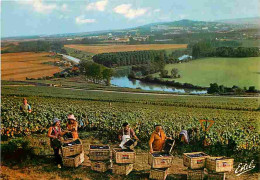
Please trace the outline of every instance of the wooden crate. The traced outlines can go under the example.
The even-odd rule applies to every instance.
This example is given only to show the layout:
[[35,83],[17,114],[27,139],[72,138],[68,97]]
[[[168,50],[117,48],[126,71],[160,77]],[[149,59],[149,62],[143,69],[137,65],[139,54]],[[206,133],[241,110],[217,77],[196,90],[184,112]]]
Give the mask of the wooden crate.
[[83,147],[81,139],[80,141],[79,139],[80,143],[81,144],[73,144],[75,145],[66,146],[62,145],[61,150],[63,158],[64,157],[75,156],[73,155],[81,154],[83,151]]
[[84,152],[81,153],[77,155],[67,157],[63,157],[63,165],[66,167],[77,167],[84,162]]
[[102,172],[106,172],[110,167],[110,161],[91,161],[91,169],[95,171]]
[[152,179],[161,180],[165,180],[167,176],[168,172],[168,168],[163,168],[165,169],[151,169],[150,172],[149,178]]
[[209,172],[207,176],[207,179],[210,180],[225,180],[226,174],[224,173],[217,173]]
[[166,168],[171,167],[173,158],[173,156],[171,155],[160,152],[154,152],[153,154],[149,153],[148,162],[150,166],[151,164],[151,168]]
[[185,166],[191,169],[201,169],[205,167],[206,163],[206,158],[210,157],[210,156],[202,152],[195,152],[191,153],[184,153],[183,156],[183,162],[184,166]]
[[131,139],[127,141],[123,146],[129,149],[134,150],[134,148],[137,144],[138,143],[136,139]]
[[204,169],[198,170],[188,169],[187,174],[187,179],[190,180],[203,180],[204,178]]
[[114,174],[123,175],[128,175],[133,169],[133,164],[119,164],[113,163],[112,169],[112,173]]
[[90,160],[99,161],[109,160],[110,158],[110,147],[107,145],[90,145],[89,148],[89,156]]
[[233,167],[234,159],[225,157],[210,157],[206,158],[206,167],[209,171],[218,172],[229,172],[233,170]]
[[114,148],[113,151],[113,159],[116,163],[129,164],[135,163],[135,159],[136,155],[134,151],[132,150],[123,150],[120,148]]

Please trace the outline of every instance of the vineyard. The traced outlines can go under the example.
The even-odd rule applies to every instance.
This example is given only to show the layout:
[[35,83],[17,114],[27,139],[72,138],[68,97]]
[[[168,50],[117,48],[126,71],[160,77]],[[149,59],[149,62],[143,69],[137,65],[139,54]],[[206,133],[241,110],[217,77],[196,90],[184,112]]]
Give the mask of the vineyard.
[[[26,135],[33,133],[45,133],[51,122],[54,117],[62,118],[64,127],[66,116],[69,112],[73,112],[79,121],[81,131],[90,131],[95,130],[97,137],[103,137],[106,142],[116,141],[117,133],[123,122],[129,122],[136,132],[141,141],[141,148],[146,148],[149,137],[153,130],[153,126],[158,123],[163,124],[166,133],[176,139],[182,128],[189,129],[197,128],[200,131],[192,133],[191,140],[195,145],[188,147],[191,150],[201,150],[203,140],[206,136],[211,143],[211,148],[205,149],[213,154],[241,156],[244,152],[248,153],[245,158],[251,158],[259,152],[259,121],[260,113],[257,109],[258,103],[258,98],[253,99],[245,98],[237,99],[214,97],[193,97],[153,96],[122,94],[110,95],[114,93],[108,93],[71,91],[59,89],[47,88],[41,87],[38,89],[35,87],[23,87],[23,94],[19,94],[19,88],[13,88],[15,96],[12,93],[11,88],[7,89],[5,86],[2,97],[2,110],[1,114],[2,118],[2,137],[8,137]],[[21,95],[26,95],[27,92],[28,100],[33,109],[33,113],[29,114],[23,114],[18,110],[21,103]],[[215,123],[207,135],[203,132],[198,121],[201,119],[214,119]],[[31,91],[25,90],[27,88],[32,88]]]

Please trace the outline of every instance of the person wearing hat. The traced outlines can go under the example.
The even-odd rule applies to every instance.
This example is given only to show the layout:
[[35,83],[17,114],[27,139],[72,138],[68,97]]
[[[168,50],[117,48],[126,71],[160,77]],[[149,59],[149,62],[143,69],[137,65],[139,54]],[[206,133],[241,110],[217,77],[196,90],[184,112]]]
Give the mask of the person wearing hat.
[[31,106],[27,103],[27,99],[25,98],[23,98],[23,103],[20,107],[20,111],[21,111],[25,113],[31,113],[32,111]]
[[55,161],[58,166],[58,168],[61,168],[62,163],[62,159],[59,153],[60,147],[61,149],[61,144],[60,140],[61,136],[63,136],[66,132],[66,131],[64,132],[61,130],[60,123],[61,120],[57,118],[55,118],[54,117],[52,126],[49,128],[48,133],[48,137],[50,137],[50,144],[54,151],[54,153]]
[[160,124],[158,124],[154,126],[155,129],[150,138],[149,143],[150,153],[153,153],[155,151],[162,151],[163,149],[163,147],[166,141],[166,139],[172,139],[169,137],[167,137]]
[[75,117],[74,115],[70,113],[67,118],[68,118],[67,128],[68,132],[69,130],[70,132],[72,134],[67,136],[73,138],[73,140],[80,138],[78,136],[78,122],[77,122]]

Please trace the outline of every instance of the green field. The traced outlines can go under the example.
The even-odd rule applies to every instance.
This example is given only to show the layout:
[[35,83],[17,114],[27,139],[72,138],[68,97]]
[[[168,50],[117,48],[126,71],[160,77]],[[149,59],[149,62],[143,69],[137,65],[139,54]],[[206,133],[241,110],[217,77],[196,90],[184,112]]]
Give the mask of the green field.
[[[242,88],[245,87],[254,86],[258,89],[260,89],[260,57],[253,57],[249,58],[205,58],[196,60],[186,63],[176,64],[172,64],[166,65],[165,69],[170,73],[172,68],[178,68],[181,78],[174,80],[183,83],[190,83],[194,85],[209,87],[210,83],[217,83],[220,85],[231,87],[234,85],[236,85]],[[155,76],[159,76],[158,72]]]

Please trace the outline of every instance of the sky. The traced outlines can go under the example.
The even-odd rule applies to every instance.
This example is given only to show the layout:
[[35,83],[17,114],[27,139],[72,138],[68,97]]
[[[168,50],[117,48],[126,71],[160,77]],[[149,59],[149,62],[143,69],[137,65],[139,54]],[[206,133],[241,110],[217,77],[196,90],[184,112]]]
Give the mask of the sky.
[[0,0],[1,4],[1,37],[27,36],[34,35],[46,35],[68,33],[87,32],[103,30],[108,30],[129,28],[156,22],[163,22],[174,21],[184,19],[207,21],[226,19],[254,17],[260,17],[259,13],[260,5],[259,0],[48,0]]

